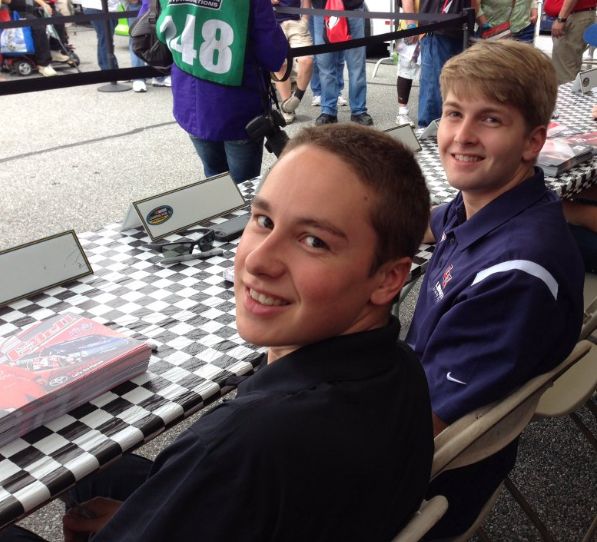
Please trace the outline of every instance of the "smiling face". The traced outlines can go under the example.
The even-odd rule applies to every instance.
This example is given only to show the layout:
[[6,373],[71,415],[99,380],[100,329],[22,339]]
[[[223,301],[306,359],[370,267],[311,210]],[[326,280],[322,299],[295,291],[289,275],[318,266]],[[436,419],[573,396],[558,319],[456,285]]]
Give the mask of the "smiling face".
[[372,272],[377,236],[369,218],[375,197],[350,168],[332,153],[310,145],[302,145],[285,154],[275,165],[252,204],[252,216],[239,244],[235,261],[235,286],[237,327],[240,335],[249,342],[270,347],[269,362],[302,346],[334,336],[368,330],[385,325],[388,321],[390,304],[406,279],[410,266],[410,258],[402,258],[384,264]]
[[438,130],[438,144],[439,152],[449,184],[462,191],[466,210],[469,217],[501,194],[513,188],[532,175],[534,162],[545,140],[546,130],[544,126],[536,127],[529,131],[521,112],[511,106],[490,100],[478,94],[459,95],[450,90],[444,100],[442,114]]

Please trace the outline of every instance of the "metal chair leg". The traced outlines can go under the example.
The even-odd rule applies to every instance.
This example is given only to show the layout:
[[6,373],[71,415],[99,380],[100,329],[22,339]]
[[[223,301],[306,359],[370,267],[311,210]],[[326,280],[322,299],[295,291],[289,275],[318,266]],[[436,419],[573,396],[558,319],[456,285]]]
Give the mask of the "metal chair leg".
[[529,518],[538,531],[545,542],[555,542],[555,540],[550,533],[535,511],[528,502],[509,477],[507,477],[504,481],[505,486]]
[[597,451],[597,440],[587,426],[583,423],[581,419],[576,412],[569,413],[569,415],[587,439],[593,446]]

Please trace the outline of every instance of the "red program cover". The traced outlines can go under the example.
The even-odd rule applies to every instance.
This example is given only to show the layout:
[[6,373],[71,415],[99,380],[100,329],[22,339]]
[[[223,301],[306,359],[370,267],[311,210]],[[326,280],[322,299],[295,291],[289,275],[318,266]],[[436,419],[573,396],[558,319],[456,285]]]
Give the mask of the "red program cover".
[[33,416],[38,416],[41,409],[49,409],[61,404],[71,409],[74,402],[82,403],[114,386],[114,379],[125,380],[145,370],[151,353],[150,346],[140,341],[127,337],[95,321],[73,314],[65,313],[40,322],[0,342],[0,433],[6,429],[8,422],[6,415],[14,412],[16,420],[23,421]]

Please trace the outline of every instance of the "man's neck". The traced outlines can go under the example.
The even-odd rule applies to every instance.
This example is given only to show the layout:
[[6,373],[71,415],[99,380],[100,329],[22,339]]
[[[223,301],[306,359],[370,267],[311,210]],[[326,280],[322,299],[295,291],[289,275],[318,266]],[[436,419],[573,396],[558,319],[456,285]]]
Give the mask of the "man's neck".
[[484,207],[503,194],[511,190],[522,183],[534,174],[534,168],[533,164],[529,165],[521,164],[521,167],[515,173],[509,182],[496,189],[489,192],[463,191],[462,194],[467,221]]

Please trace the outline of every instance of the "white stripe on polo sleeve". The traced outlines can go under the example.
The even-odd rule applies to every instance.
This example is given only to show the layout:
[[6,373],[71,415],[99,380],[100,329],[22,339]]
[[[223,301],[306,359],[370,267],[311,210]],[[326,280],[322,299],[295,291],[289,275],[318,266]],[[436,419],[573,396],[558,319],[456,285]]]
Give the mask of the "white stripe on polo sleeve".
[[497,264],[477,273],[472,285],[478,284],[483,280],[494,274],[514,270],[518,270],[529,274],[543,281],[549,290],[553,297],[557,300],[558,288],[558,283],[549,271],[540,265],[534,262],[526,260],[512,260]]

